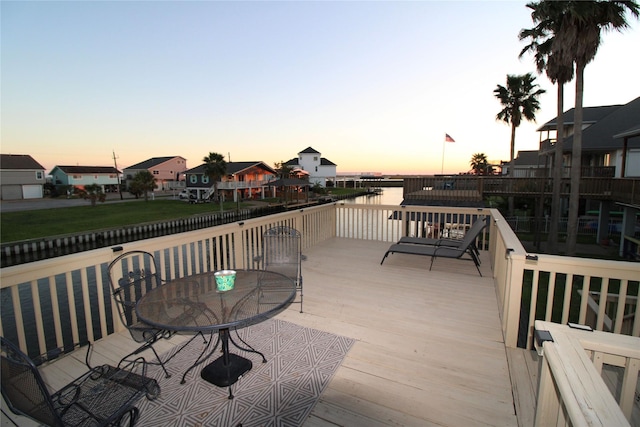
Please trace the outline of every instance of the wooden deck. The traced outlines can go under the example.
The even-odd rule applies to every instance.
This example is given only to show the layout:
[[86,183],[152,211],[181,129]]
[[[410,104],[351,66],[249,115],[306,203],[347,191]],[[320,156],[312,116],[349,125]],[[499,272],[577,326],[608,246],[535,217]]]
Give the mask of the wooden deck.
[[[496,294],[488,260],[484,258],[481,268],[485,277],[480,277],[471,261],[437,259],[429,272],[429,258],[392,253],[381,266],[380,261],[389,244],[377,242],[334,238],[304,251],[307,259],[303,263],[304,291],[304,313],[299,313],[299,305],[293,305],[278,317],[298,324],[351,337],[357,340],[304,426],[530,426],[533,419],[531,399],[535,391],[526,372],[535,364],[530,351],[509,350],[509,359],[520,362],[511,376],[500,326]],[[120,333],[96,344],[93,362],[116,360],[134,344],[127,334]],[[68,357],[46,368],[48,380],[54,388],[74,376]],[[511,377],[520,382],[512,389]],[[4,419],[2,425],[10,425]]]

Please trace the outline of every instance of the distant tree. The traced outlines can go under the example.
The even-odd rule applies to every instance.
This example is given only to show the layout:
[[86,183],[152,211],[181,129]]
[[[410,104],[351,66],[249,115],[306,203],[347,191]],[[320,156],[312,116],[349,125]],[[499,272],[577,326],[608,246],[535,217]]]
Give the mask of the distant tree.
[[[540,108],[538,97],[546,91],[539,89],[531,72],[523,75],[507,75],[506,86],[498,85],[494,92],[494,94],[504,108],[496,115],[496,120],[502,121],[511,125],[510,156],[508,175],[513,176],[513,161],[515,153],[515,136],[517,127],[519,127],[523,118],[529,121],[535,121],[535,114]],[[512,215],[514,210],[514,201],[513,196],[509,196],[509,215]]]
[[493,173],[493,167],[489,165],[486,154],[482,153],[476,153],[471,157],[470,165],[474,174],[479,175],[487,175]]
[[205,175],[209,177],[212,182],[213,180],[214,194],[218,197],[220,204],[220,210],[223,211],[223,200],[218,193],[218,183],[227,173],[227,165],[223,155],[213,152],[211,152],[203,158]]
[[85,200],[89,200],[91,202],[91,206],[96,206],[97,201],[104,202],[106,198],[106,196],[102,189],[101,185],[93,183],[95,184],[90,184],[85,186],[83,190],[80,190],[80,194]]
[[510,166],[509,175],[512,175],[512,164],[515,152],[515,136],[517,127],[519,127],[523,119],[530,121],[535,121],[535,113],[540,109],[539,96],[546,92],[535,83],[535,77],[531,72],[523,75],[507,75],[506,86],[498,85],[494,92],[495,96],[500,102],[503,108],[496,116],[496,120],[502,121],[511,125],[510,158]]
[[136,195],[136,199],[139,194],[143,194],[145,201],[148,201],[148,193],[151,192],[157,188],[157,185],[154,177],[152,173],[147,170],[143,170],[135,174],[130,185],[129,193]]
[[144,194],[144,191],[140,182],[135,181],[131,180],[130,184],[129,182],[128,192],[132,195],[137,199]]
[[282,161],[274,163],[274,171],[275,169],[277,175],[280,179],[284,179],[289,178],[293,170],[294,169],[287,165],[285,161]]

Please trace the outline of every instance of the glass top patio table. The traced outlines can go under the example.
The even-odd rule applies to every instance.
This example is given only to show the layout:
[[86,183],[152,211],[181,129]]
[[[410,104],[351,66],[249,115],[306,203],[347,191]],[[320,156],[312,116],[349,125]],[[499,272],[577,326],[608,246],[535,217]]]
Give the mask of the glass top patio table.
[[219,387],[229,387],[229,399],[234,398],[230,387],[252,368],[252,361],[229,351],[229,341],[240,349],[261,355],[264,363],[266,357],[243,340],[242,343],[248,347],[238,346],[230,336],[230,329],[246,327],[263,321],[282,311],[296,298],[296,285],[294,281],[279,273],[260,270],[237,270],[233,289],[225,291],[218,291],[214,272],[203,273],[172,280],[146,293],[137,303],[136,312],[140,320],[160,329],[183,332],[219,334],[214,346],[212,338],[192,366],[182,375],[183,384],[188,373],[209,358],[221,342],[222,355],[201,370],[201,378]]
[[136,305],[136,313],[141,320],[160,329],[179,331],[210,332],[233,328],[244,327],[261,322],[275,315],[286,308],[296,297],[296,284],[287,277],[278,273],[259,270],[236,270],[234,289],[226,291],[217,291],[214,272],[202,273],[172,280],[146,293]]

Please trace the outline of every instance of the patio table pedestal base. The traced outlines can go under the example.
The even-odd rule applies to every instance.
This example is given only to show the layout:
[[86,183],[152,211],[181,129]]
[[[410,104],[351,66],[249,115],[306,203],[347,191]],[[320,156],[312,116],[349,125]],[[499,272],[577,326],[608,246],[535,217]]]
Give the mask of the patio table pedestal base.
[[[221,356],[202,369],[201,374],[202,379],[219,387],[229,387],[238,381],[241,376],[252,369],[252,364],[251,360],[245,358],[235,354],[229,354]],[[231,388],[229,388],[229,399],[233,399]]]

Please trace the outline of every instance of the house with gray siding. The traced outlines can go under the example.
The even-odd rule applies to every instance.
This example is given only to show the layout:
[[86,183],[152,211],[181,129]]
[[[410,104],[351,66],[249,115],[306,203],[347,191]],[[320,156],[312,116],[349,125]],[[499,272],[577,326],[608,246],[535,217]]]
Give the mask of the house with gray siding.
[[[582,129],[581,165],[583,169],[588,168],[610,167],[615,168],[614,175],[619,178],[640,176],[640,124],[640,96],[626,104],[594,107],[586,107],[582,110],[584,115]],[[574,123],[574,108],[563,113],[564,128],[563,151],[563,161],[566,166],[571,166],[571,153],[573,149]],[[553,153],[558,131],[556,117],[539,128],[540,135],[540,154],[545,155]]]
[[41,165],[29,155],[0,154],[0,199],[7,200],[42,198],[44,193],[43,189],[45,182],[45,168]]

